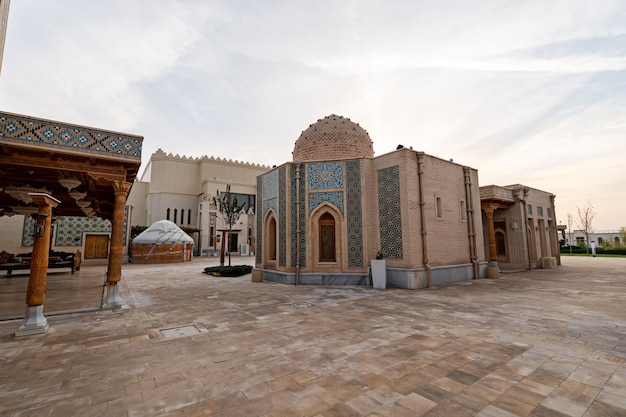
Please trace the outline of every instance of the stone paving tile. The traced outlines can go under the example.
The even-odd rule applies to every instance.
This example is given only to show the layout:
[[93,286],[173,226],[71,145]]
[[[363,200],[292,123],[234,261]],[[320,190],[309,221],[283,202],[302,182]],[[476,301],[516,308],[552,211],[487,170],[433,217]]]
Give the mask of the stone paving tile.
[[[391,289],[377,292],[365,287],[299,287],[250,282],[250,277],[232,278],[209,277],[200,272],[216,260],[206,258],[179,265],[125,265],[120,290],[125,305],[121,310],[67,313],[74,298],[76,310],[100,303],[92,284],[102,280],[103,267],[86,267],[65,283],[66,301],[55,295],[46,306],[50,328],[48,334],[16,339],[13,335],[20,321],[0,321],[0,416],[165,416],[169,417],[236,416],[364,416],[599,417],[626,416],[626,321],[622,307],[626,301],[625,259],[564,258],[561,268],[508,274],[499,280],[478,280],[430,290],[411,291]],[[192,336],[165,339],[158,330],[193,324],[205,331]],[[23,297],[21,286],[0,280],[1,297]],[[0,317],[12,317],[16,302],[0,303]],[[84,278],[86,291],[79,287]]]

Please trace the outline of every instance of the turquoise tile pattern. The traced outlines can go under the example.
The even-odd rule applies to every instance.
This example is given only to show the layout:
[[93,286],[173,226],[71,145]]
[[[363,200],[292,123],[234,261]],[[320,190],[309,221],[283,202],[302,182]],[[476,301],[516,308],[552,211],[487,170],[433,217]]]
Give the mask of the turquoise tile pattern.
[[143,138],[106,131],[101,131],[89,128],[43,120],[26,118],[8,114],[0,114],[0,135],[2,139],[17,143],[30,144],[38,144],[53,148],[56,147],[98,153],[110,154],[140,160]]
[[339,189],[343,188],[343,162],[322,162],[320,163],[314,163],[308,164],[308,186],[309,190],[318,190]]

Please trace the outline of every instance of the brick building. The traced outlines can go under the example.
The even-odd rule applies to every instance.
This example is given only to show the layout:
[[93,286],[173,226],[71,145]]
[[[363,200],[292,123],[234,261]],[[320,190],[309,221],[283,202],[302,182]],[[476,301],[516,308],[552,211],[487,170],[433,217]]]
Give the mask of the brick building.
[[493,185],[480,187],[480,194],[483,217],[485,246],[489,248],[489,263],[502,268],[517,269],[549,268],[560,264],[559,243],[555,207],[555,195],[550,193],[519,184],[501,187]]
[[257,232],[256,269],[252,279],[263,279],[286,283],[337,284],[367,285],[371,261],[380,250],[386,261],[387,282],[391,286],[415,289],[485,276],[486,267],[477,170],[400,146],[395,151],[375,157],[371,140],[367,132],[357,124],[342,116],[330,115],[309,126],[300,136],[294,145],[293,160],[260,175],[257,180]]

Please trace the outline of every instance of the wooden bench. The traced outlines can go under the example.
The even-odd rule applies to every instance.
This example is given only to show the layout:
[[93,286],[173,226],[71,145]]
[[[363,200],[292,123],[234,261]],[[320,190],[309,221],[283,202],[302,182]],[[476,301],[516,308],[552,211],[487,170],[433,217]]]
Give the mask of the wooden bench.
[[[52,251],[49,256],[48,263],[48,269],[63,268],[70,268],[72,274],[80,270],[81,258],[81,253],[78,249],[76,253],[66,252],[58,252]],[[7,275],[11,275],[14,270],[29,270],[32,257],[32,253],[20,254],[16,256],[4,251],[0,252],[0,270],[7,270]]]

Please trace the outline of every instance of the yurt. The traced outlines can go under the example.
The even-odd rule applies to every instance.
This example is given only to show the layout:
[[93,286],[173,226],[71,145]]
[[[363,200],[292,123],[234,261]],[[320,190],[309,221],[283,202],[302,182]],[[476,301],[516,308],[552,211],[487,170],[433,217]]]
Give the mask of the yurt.
[[195,243],[191,237],[175,224],[167,220],[160,220],[153,224],[132,240],[132,263],[149,264],[173,263],[191,261],[193,245]]

